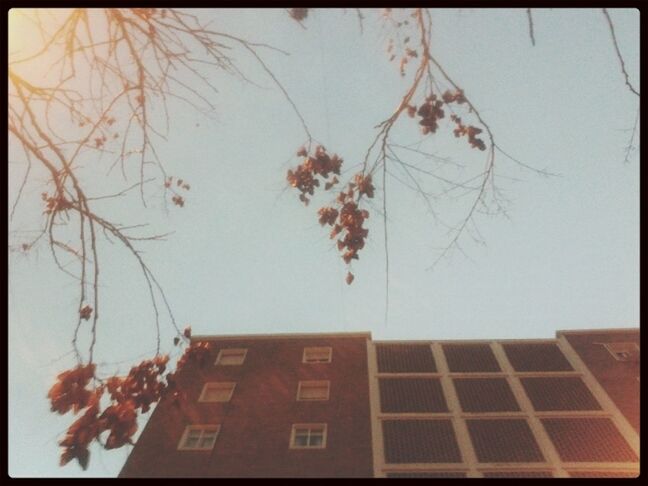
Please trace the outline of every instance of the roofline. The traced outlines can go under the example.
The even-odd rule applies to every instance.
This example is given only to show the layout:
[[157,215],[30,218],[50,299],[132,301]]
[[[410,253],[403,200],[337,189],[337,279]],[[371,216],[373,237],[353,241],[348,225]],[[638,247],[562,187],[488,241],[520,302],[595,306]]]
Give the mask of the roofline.
[[496,338],[492,339],[440,339],[432,340],[428,339],[408,340],[374,340],[373,344],[429,344],[433,343],[448,344],[488,344],[498,342],[507,344],[510,343],[555,343],[558,338],[505,338],[503,339]]
[[556,337],[567,334],[585,334],[608,333],[631,332],[639,332],[641,328],[637,327],[631,328],[611,328],[589,329],[567,330],[560,330],[556,331]]
[[227,340],[245,340],[268,339],[299,339],[322,338],[365,338],[371,340],[371,332],[341,332],[339,333],[283,333],[261,334],[249,334],[227,335],[200,335],[192,336],[191,341],[204,341]]

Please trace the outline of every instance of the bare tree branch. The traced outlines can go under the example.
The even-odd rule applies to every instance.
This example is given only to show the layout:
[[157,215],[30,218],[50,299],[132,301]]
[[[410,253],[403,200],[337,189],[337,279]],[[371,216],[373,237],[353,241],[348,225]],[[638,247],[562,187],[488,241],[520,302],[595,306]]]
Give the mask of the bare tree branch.
[[616,37],[613,23],[607,11],[607,9],[603,8],[602,11],[607,21],[610,32],[617,57],[621,66],[621,70],[623,74],[625,79],[625,83],[630,91],[634,94],[639,97],[640,95],[638,91],[634,88],[630,82],[628,74],[625,67],[625,63],[620,51],[617,41]]
[[531,10],[531,8],[527,8],[526,12],[527,14],[529,29],[529,34],[532,45],[535,46],[534,27],[532,15]]

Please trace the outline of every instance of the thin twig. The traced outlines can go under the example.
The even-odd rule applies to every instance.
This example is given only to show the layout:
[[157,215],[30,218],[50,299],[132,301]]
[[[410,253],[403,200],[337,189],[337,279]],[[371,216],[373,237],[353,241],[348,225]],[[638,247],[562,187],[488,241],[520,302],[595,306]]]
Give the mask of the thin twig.
[[622,72],[625,78],[625,83],[628,87],[630,91],[639,97],[640,95],[638,91],[634,88],[630,82],[628,74],[625,67],[625,63],[620,51],[617,41],[616,37],[613,23],[607,11],[604,7],[602,10],[608,24],[616,54],[620,64]]
[[534,27],[532,15],[531,10],[531,8],[527,8],[526,12],[527,12],[528,21],[529,29],[529,34],[532,45],[535,46]]

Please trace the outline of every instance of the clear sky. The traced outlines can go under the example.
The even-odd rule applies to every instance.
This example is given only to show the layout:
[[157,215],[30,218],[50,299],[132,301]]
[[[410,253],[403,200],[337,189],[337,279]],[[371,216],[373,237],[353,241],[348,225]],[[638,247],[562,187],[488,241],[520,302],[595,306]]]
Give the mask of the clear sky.
[[[376,213],[369,219],[369,242],[353,266],[356,281],[349,287],[344,282],[346,269],[326,230],[317,223],[318,199],[305,209],[285,180],[286,171],[299,163],[294,155],[305,138],[299,122],[282,95],[251,57],[239,51],[235,61],[260,88],[220,74],[212,77],[220,92],[210,96],[217,108],[210,119],[174,103],[168,140],[156,144],[169,174],[180,176],[192,185],[184,208],[163,205],[161,190],[145,211],[136,198],[124,198],[100,207],[119,222],[152,222],[151,231],[174,231],[164,242],[143,243],[144,257],[162,285],[180,325],[191,324],[194,334],[210,334],[371,331],[374,339],[552,338],[557,330],[639,326],[639,150],[624,164],[625,151],[638,110],[638,99],[626,87],[601,10],[536,9],[534,15],[536,46],[531,46],[525,10],[433,10],[432,52],[480,111],[503,149],[525,163],[560,175],[544,178],[498,156],[497,185],[508,200],[507,217],[479,215],[476,220],[485,245],[476,244],[468,237],[462,240],[465,255],[456,251],[428,270],[450,238],[442,226],[436,225],[421,197],[396,179],[387,178],[390,279],[389,316],[385,323],[385,268],[382,219]],[[354,9],[312,11],[302,28],[282,10],[202,10],[199,15],[216,29],[285,49],[291,56],[263,50],[264,59],[294,99],[315,138],[343,158],[347,167],[359,164],[375,134],[374,126],[394,112],[407,85],[386,55],[387,38],[377,11],[366,10],[362,36]],[[46,394],[57,373],[74,365],[70,343],[75,323],[77,283],[57,270],[45,245],[27,254],[9,253],[9,473],[13,476],[116,476],[129,450],[104,451],[93,447],[89,468],[84,473],[76,463],[60,468],[57,441],[72,419],[50,413]],[[106,243],[102,247],[102,310],[96,355],[108,370],[127,371],[131,363],[155,352],[155,331],[145,283],[130,254]],[[630,80],[639,87],[639,11],[610,9]],[[27,189],[10,227],[10,244],[20,243],[25,231],[39,229],[43,173]],[[467,174],[484,159],[449,136],[426,140],[424,148],[464,166]],[[26,167],[20,151],[10,146],[10,206]],[[450,223],[459,221],[466,203],[440,200],[437,208]],[[405,117],[395,131],[404,145],[419,141],[415,122]],[[83,168],[90,177],[104,177],[106,161],[88,161]],[[173,328],[164,320],[162,332],[163,349],[172,350]],[[428,190],[442,189],[434,180],[420,179]],[[416,155],[410,162],[426,167]]]

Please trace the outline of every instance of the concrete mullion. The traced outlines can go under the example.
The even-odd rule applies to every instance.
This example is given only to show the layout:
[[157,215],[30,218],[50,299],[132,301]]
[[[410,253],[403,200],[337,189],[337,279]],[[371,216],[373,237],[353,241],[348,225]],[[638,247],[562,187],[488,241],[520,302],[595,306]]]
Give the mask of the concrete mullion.
[[491,342],[491,348],[500,366],[507,374],[507,380],[517,401],[523,411],[528,414],[527,422],[546,460],[554,469],[555,477],[570,477],[562,466],[560,457],[555,447],[551,441],[539,418],[535,415],[535,411],[531,402],[527,396],[519,378],[515,375],[515,371],[509,361],[501,344],[497,342]]
[[384,470],[385,461],[384,448],[384,442],[382,422],[377,415],[381,412],[380,405],[379,383],[376,351],[375,346],[370,340],[367,340],[367,351],[370,407],[372,438],[373,461],[374,477],[386,477]]
[[431,348],[438,370],[441,374],[440,380],[449,409],[452,416],[452,420],[457,440],[464,464],[468,468],[467,477],[482,478],[483,475],[477,468],[478,461],[470,437],[466,422],[461,416],[462,412],[460,404],[453,382],[449,375],[449,369],[440,343],[431,343]]

